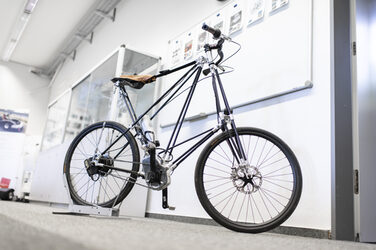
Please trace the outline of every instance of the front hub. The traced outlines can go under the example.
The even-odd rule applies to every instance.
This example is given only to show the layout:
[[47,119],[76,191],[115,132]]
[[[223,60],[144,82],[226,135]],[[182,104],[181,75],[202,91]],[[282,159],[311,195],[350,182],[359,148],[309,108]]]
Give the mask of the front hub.
[[237,190],[241,192],[246,194],[250,194],[258,191],[260,188],[262,184],[262,176],[261,174],[256,167],[252,166],[240,166],[236,168],[233,168],[232,173],[232,180],[233,184]]

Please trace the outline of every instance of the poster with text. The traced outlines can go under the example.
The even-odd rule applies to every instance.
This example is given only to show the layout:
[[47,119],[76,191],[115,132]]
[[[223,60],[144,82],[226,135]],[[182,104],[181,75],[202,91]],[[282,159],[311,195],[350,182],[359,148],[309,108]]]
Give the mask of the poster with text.
[[0,132],[5,132],[24,133],[25,131],[27,126],[29,114],[25,111],[20,111],[8,109],[0,109]]
[[[200,25],[196,28],[197,32],[196,53],[199,54],[203,52],[204,50],[204,46],[208,41],[208,32],[202,29],[202,25]],[[210,26],[210,24],[209,22],[205,22],[205,24]]]
[[229,10],[228,9],[229,17],[229,30],[228,34],[231,35],[242,29],[243,13],[242,6],[240,3],[236,2],[228,6]]
[[176,64],[180,63],[182,51],[182,47],[181,43],[183,43],[179,40],[173,40],[172,43],[171,48],[172,46],[172,52],[171,63],[172,65],[176,65]]
[[287,0],[272,0],[271,5],[271,12],[272,12],[281,8],[282,7],[287,5],[289,1]]
[[250,0],[249,11],[249,15],[248,24],[251,24],[263,18],[264,17],[265,5],[265,0]]
[[193,37],[192,32],[189,32],[186,36],[184,46],[184,60],[188,61],[189,60],[193,57]]

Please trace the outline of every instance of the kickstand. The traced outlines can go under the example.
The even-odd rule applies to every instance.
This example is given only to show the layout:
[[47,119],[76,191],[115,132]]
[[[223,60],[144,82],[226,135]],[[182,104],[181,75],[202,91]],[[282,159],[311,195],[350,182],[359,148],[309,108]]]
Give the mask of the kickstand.
[[168,203],[168,193],[167,188],[164,188],[162,191],[162,206],[164,209],[175,210],[175,207],[169,206]]

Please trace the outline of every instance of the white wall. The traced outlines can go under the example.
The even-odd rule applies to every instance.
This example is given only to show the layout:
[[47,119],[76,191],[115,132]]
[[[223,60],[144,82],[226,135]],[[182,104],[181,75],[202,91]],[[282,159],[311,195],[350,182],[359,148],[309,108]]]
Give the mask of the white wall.
[[49,93],[49,89],[47,88],[49,80],[37,76],[29,72],[30,68],[22,65],[12,63],[8,63],[0,61],[0,108],[11,109],[23,109],[29,111],[29,119],[26,131],[26,135],[39,136],[43,135],[44,124],[46,120],[47,105]]
[[[299,93],[262,104],[250,107],[246,107],[235,111],[237,121],[240,126],[251,126],[263,128],[276,134],[284,140],[295,152],[302,168],[303,174],[303,191],[300,203],[295,213],[284,225],[322,229],[330,230],[330,161],[330,65],[330,1],[315,1],[314,8],[314,49],[313,78],[314,88],[307,92]],[[51,91],[50,101],[54,99],[72,84],[78,80],[104,57],[121,44],[126,44],[141,51],[149,52],[156,55],[166,56],[167,50],[167,41],[191,27],[224,5],[218,1],[201,1],[197,0],[187,1],[166,0],[162,1],[142,0],[128,0],[121,2],[117,9],[117,18],[114,24],[106,19],[96,30],[93,45],[83,43],[77,53],[76,61],[66,61],[56,79]],[[161,205],[161,192],[150,192],[147,212],[152,213],[170,214],[199,217],[208,217],[199,203],[195,192],[193,175],[197,157],[200,149],[191,156],[175,171],[169,191],[169,201],[172,206],[177,206],[175,211],[162,210]],[[186,136],[207,127],[211,127],[215,122],[212,116],[204,120],[186,124],[182,129],[182,136]],[[167,128],[160,131],[159,138],[163,144],[172,128]]]
[[[39,77],[29,72],[29,67],[17,64],[4,62],[0,61],[0,108],[4,109],[21,110],[27,110],[29,113],[29,119],[25,134],[5,133],[1,133],[0,144],[0,155],[4,160],[0,167],[0,177],[7,177],[11,179],[11,187],[15,188],[17,196],[21,186],[21,180],[23,173],[23,157],[27,156],[29,161],[33,161],[33,157],[30,158],[31,154],[35,155],[35,152],[41,139],[46,118],[47,105],[49,93],[48,85],[49,81]],[[29,168],[28,170],[34,170]]]

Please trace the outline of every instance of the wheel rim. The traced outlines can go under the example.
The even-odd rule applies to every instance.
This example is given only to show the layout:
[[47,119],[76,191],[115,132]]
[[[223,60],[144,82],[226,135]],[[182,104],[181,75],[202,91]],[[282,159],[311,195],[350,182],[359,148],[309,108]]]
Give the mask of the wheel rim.
[[226,140],[222,139],[209,153],[203,169],[203,189],[206,194],[207,200],[211,205],[211,211],[220,216],[231,224],[235,224],[242,227],[249,228],[261,227],[275,222],[281,219],[291,205],[295,195],[296,183],[296,178],[290,157],[281,147],[278,142],[263,135],[254,134],[240,133],[240,141],[247,157],[247,161],[239,164],[233,156]]
[[[119,155],[114,161],[113,166],[117,168],[132,170],[134,161],[131,147],[128,142],[127,137],[120,135],[124,132],[112,127],[98,128],[91,131],[83,136],[75,146],[69,160],[69,166],[67,174],[71,192],[80,203],[90,205],[94,204],[102,206],[106,206],[111,205],[116,200],[118,195],[125,189],[131,175],[117,170],[107,170],[103,173],[98,173],[90,177],[85,166],[85,160],[94,157],[97,146],[100,153],[104,150],[119,137],[121,137],[108,152],[107,156],[112,157]],[[124,144],[128,146],[123,150]]]

